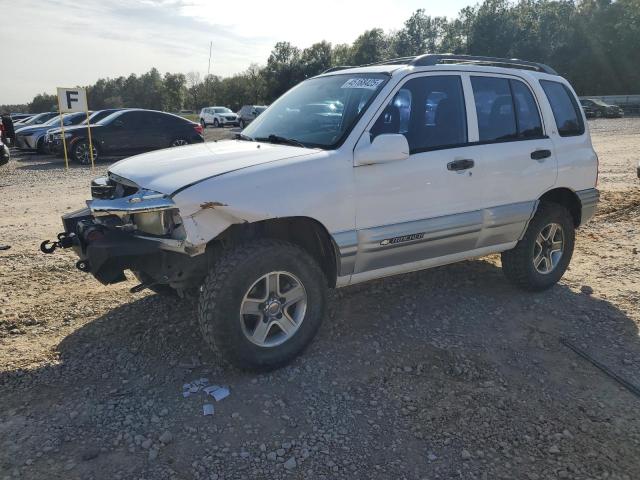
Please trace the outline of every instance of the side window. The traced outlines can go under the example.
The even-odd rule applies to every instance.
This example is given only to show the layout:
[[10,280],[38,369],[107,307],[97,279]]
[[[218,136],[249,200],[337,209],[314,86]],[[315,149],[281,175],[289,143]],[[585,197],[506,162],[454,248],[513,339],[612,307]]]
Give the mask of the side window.
[[138,129],[145,125],[147,117],[146,112],[139,112],[128,112],[121,115],[118,119],[122,121],[125,127]]
[[478,121],[479,133],[479,141],[484,142],[517,139],[517,124],[508,80],[504,78],[472,76],[471,79]]
[[536,102],[531,91],[523,82],[515,80],[510,80],[510,83],[516,109],[516,115],[518,134],[518,138],[539,138],[543,136],[542,124]]
[[576,101],[573,95],[567,87],[561,83],[553,81],[540,80],[540,83],[543,88],[551,106],[558,130],[559,136],[573,136],[582,135],[585,130],[583,119]]
[[467,143],[467,134],[466,113],[461,78],[456,75],[444,75],[442,76],[427,76],[415,78],[405,83],[385,108],[374,124],[370,132],[372,139],[381,134],[390,133],[399,133],[405,135],[412,153]]

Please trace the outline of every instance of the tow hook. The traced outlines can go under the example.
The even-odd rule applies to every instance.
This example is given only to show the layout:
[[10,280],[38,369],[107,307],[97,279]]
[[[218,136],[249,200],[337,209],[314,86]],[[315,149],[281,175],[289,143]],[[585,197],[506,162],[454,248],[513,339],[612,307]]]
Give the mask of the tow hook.
[[66,232],[62,232],[57,235],[57,241],[52,241],[48,240],[44,241],[40,244],[40,249],[43,253],[48,254],[52,254],[58,248],[68,248],[73,246],[73,242],[75,237],[75,233],[67,234]]

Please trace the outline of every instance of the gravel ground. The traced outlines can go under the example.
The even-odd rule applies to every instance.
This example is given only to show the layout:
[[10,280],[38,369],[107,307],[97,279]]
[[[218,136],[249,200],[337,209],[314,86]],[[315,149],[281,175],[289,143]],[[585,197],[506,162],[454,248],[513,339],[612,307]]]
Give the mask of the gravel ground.
[[[129,294],[135,280],[106,288],[74,268],[75,257],[67,251],[48,256],[38,253],[38,243],[60,231],[59,215],[80,207],[89,194],[88,181],[106,169],[108,162],[101,162],[95,170],[75,166],[65,173],[59,158],[19,156],[0,170],[0,241],[13,247],[0,255],[0,479],[242,479],[255,478],[370,479],[640,479],[640,400],[558,341],[567,338],[628,380],[640,386],[640,256],[640,195],[635,170],[640,143],[640,119],[590,121],[600,165],[601,207],[596,219],[579,231],[572,266],[558,286],[541,294],[522,293],[505,282],[497,255],[339,290],[331,294],[329,315],[309,350],[289,366],[269,374],[245,374],[217,365],[199,336],[193,304],[147,293]],[[207,401],[202,391],[183,398],[183,384],[205,377],[211,384],[228,385],[232,394],[221,402]],[[208,141],[230,135],[229,130],[206,129]],[[203,417],[203,403],[214,403],[215,415]]]

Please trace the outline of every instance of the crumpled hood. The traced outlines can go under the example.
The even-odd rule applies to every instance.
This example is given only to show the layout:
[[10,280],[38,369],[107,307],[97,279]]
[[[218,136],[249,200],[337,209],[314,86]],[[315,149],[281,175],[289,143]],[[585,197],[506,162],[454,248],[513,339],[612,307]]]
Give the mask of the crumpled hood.
[[159,150],[131,157],[120,161],[109,168],[109,172],[129,180],[143,188],[166,194],[172,194],[177,190],[215,176],[245,168],[294,157],[307,156],[318,151],[299,147],[237,140],[213,142]]

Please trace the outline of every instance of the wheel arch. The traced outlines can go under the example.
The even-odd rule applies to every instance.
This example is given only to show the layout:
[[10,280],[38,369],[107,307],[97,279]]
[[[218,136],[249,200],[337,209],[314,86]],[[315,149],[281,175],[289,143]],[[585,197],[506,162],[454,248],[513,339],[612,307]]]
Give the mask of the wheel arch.
[[326,276],[329,287],[335,287],[337,277],[339,257],[337,247],[331,235],[322,223],[310,217],[302,216],[293,216],[267,219],[249,223],[234,224],[230,226],[208,244],[207,250],[231,247],[236,244],[256,239],[267,238],[276,239],[290,242],[299,246],[312,256],[318,263]]
[[559,187],[548,191],[540,197],[539,201],[542,202],[546,201],[555,203],[564,206],[569,212],[573,220],[574,225],[576,228],[580,226],[582,221],[582,204],[580,199],[574,191],[566,187]]

